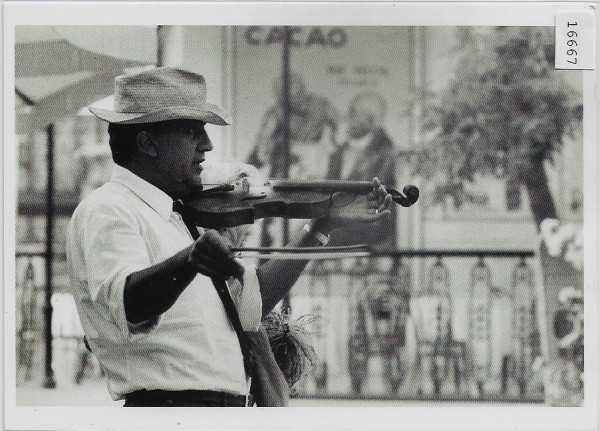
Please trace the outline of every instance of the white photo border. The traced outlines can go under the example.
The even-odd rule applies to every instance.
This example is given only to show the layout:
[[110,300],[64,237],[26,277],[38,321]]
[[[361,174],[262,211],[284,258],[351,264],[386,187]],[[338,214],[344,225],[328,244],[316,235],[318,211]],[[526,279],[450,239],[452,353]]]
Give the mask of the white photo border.
[[584,153],[585,307],[585,407],[561,408],[539,406],[513,407],[479,406],[434,407],[312,408],[265,409],[157,409],[25,407],[16,407],[15,356],[15,288],[15,216],[17,168],[17,150],[14,139],[15,122],[14,29],[17,25],[209,25],[356,25],[367,26],[388,25],[411,26],[554,26],[556,12],[563,10],[592,10],[598,18],[597,6],[591,2],[440,2],[374,3],[352,2],[307,3],[173,2],[120,3],[116,2],[5,2],[3,6],[4,60],[4,284],[4,340],[5,428],[10,429],[345,429],[420,429],[453,430],[512,429],[550,430],[566,429],[589,430],[597,428],[597,243],[597,173],[596,134],[598,122],[596,84],[596,71],[583,71],[584,105]]

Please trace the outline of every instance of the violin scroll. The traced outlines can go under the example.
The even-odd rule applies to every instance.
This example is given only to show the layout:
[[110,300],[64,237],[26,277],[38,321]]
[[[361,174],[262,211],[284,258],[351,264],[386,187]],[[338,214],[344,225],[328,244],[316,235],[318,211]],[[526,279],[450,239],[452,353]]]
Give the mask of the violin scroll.
[[409,207],[413,205],[418,200],[419,196],[419,190],[416,186],[412,185],[408,185],[403,188],[403,194],[394,189],[390,187],[386,187],[386,189],[391,196],[393,201],[404,207]]

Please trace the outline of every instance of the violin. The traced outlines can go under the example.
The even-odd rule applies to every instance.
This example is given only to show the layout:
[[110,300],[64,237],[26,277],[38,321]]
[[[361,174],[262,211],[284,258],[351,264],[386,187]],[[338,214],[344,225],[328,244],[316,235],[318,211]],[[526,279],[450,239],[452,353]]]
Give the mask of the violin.
[[[233,227],[245,224],[252,224],[255,220],[267,217],[281,217],[293,219],[312,219],[328,215],[331,207],[331,200],[334,193],[367,194],[373,190],[373,183],[369,181],[317,180],[291,180],[283,179],[257,180],[245,177],[231,183],[221,184],[194,192],[182,200],[190,217],[192,217],[197,226],[214,229]],[[419,198],[419,189],[412,185],[406,185],[402,193],[389,186],[384,186],[394,202],[404,207],[412,206]]]

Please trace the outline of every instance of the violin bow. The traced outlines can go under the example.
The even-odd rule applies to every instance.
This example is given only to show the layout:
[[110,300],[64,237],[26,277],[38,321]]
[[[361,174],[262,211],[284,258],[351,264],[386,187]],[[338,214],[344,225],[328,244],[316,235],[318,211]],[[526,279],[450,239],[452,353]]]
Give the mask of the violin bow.
[[238,247],[231,248],[237,257],[285,260],[306,260],[335,259],[365,257],[372,255],[372,251],[370,247],[364,244],[362,245],[321,247]]

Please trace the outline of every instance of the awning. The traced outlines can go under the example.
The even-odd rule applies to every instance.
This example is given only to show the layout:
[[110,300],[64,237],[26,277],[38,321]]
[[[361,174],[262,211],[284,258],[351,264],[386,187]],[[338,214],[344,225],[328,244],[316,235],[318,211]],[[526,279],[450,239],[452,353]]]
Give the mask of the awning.
[[125,26],[17,26],[15,30],[15,84],[17,119],[17,131],[22,133],[39,128],[68,115],[74,115],[83,107],[113,93],[114,77],[123,73],[124,69],[155,64],[157,49],[157,27]]

